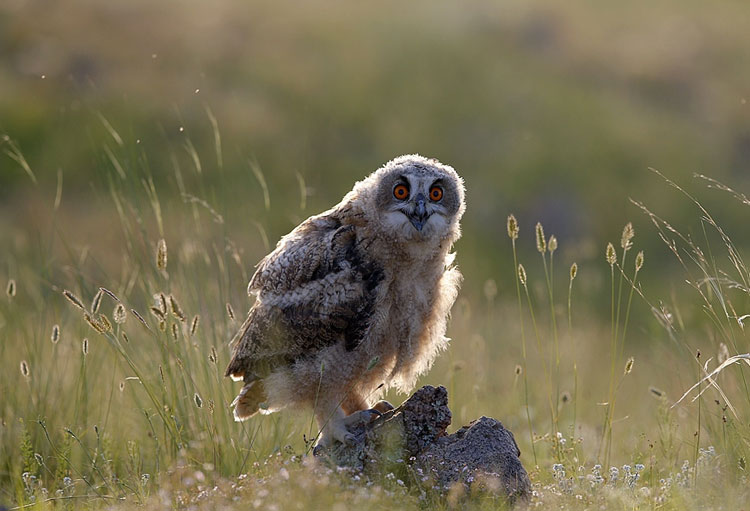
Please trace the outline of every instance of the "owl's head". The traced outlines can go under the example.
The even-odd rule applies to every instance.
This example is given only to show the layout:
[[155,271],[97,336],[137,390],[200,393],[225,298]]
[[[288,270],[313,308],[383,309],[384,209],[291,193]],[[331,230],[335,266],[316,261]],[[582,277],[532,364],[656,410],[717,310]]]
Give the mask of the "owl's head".
[[368,202],[366,209],[372,217],[367,220],[384,234],[395,241],[455,241],[460,235],[459,221],[465,209],[463,181],[453,168],[436,160],[416,155],[404,155],[389,162],[364,180],[356,185],[353,191]]

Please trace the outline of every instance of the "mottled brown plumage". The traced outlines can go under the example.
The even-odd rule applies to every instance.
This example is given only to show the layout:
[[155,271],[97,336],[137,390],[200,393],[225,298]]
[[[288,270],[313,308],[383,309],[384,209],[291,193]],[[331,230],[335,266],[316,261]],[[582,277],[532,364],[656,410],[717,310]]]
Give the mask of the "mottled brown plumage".
[[452,245],[460,235],[459,221],[465,208],[462,180],[451,167],[417,155],[406,155],[393,160],[357,184],[338,205],[321,214],[309,218],[280,240],[276,248],[260,262],[247,290],[257,298],[234,341],[233,355],[225,374],[245,383],[233,405],[235,418],[242,421],[259,411],[266,414],[286,407],[312,407],[323,432],[321,443],[349,440],[346,425],[373,416],[372,412],[356,413],[367,409],[389,386],[409,392],[419,375],[428,369],[438,352],[446,345],[445,331],[447,317],[458,292],[461,275],[453,265]]

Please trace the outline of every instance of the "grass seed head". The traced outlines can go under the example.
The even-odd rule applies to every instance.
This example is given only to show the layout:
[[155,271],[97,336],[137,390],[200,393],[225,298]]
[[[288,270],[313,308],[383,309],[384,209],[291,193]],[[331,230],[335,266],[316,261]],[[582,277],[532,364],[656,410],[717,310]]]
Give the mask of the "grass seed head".
[[570,270],[570,279],[571,281],[575,279],[577,275],[578,267],[576,262],[575,262],[571,265]]
[[624,374],[626,375],[630,373],[632,371],[634,363],[634,357],[631,357],[627,359],[624,369]]
[[166,315],[167,312],[166,299],[163,293],[157,293],[153,295],[155,307],[157,309],[162,313],[162,316]]
[[519,263],[518,268],[518,276],[520,283],[524,286],[526,286],[527,278],[526,271],[523,265]]
[[661,390],[655,387],[651,386],[648,391],[654,396],[658,398],[660,398],[664,397],[664,392]]
[[643,265],[644,261],[644,252],[640,250],[636,257],[635,262],[635,272],[639,272]]
[[63,294],[67,300],[80,309],[85,311],[85,307],[78,297],[77,297],[71,292],[67,290],[63,290]]
[[542,223],[538,222],[535,227],[536,239],[536,245],[539,252],[543,254],[546,250],[546,241],[544,233]]
[[166,270],[167,266],[167,246],[165,241],[163,238],[158,241],[157,247],[156,262],[157,268],[162,271]]
[[129,338],[124,330],[121,334],[123,340],[125,343],[129,343]]
[[185,322],[185,316],[178,302],[174,296],[170,294],[169,297],[169,302],[171,307],[171,311],[174,316],[181,321]]
[[82,352],[84,356],[84,357],[88,354],[89,348],[89,342],[87,338],[84,338],[82,342]]
[[94,314],[98,313],[101,303],[103,295],[103,292],[101,288],[100,288],[95,295],[92,301],[91,310],[92,314]]
[[160,308],[153,306],[148,310],[160,321],[162,321],[165,319],[165,315]]
[[236,320],[235,319],[235,317],[233,309],[230,303],[228,301],[226,304],[226,308],[227,314],[232,321]]
[[194,336],[200,321],[200,319],[199,315],[195,315],[192,320],[191,322],[190,331],[190,336],[192,337]]
[[109,296],[116,302],[120,302],[120,299],[111,291],[106,288],[102,287],[99,289]]
[[53,344],[57,344],[59,342],[60,338],[60,329],[59,325],[55,324],[56,325],[53,325],[51,336],[51,340]]
[[96,331],[101,334],[105,334],[105,329],[103,325],[96,319],[91,316],[87,313],[84,313],[84,320]]
[[177,340],[178,338],[179,330],[177,324],[178,323],[172,323],[171,326],[171,333],[174,340]]
[[115,307],[112,315],[113,319],[116,324],[124,324],[127,319],[127,311],[122,303],[118,303]]
[[106,332],[110,332],[114,329],[113,328],[111,323],[105,314],[100,314],[98,319],[105,333]]
[[217,361],[217,354],[216,350],[214,346],[212,346],[209,355],[209,361],[212,363],[216,363]]
[[613,266],[616,262],[617,255],[613,244],[611,242],[607,245],[605,254],[607,263],[611,266]]
[[548,250],[550,253],[554,253],[557,249],[558,247],[558,243],[557,238],[553,235],[549,237],[548,246]]
[[194,401],[197,408],[202,408],[203,404],[203,403],[202,399],[198,393],[195,393],[194,396]]
[[517,240],[519,233],[519,226],[515,216],[513,214],[509,214],[507,221],[507,228],[508,236],[513,240]]
[[16,293],[16,281],[13,279],[9,279],[7,285],[6,289],[6,293],[9,298],[11,298],[15,297]]
[[628,222],[625,226],[621,238],[621,246],[625,252],[632,248],[632,240],[635,234],[634,229],[631,222]]
[[22,360],[20,363],[20,369],[21,373],[24,378],[29,379],[30,377],[30,373],[29,366],[26,360]]
[[130,311],[143,325],[145,327],[150,330],[150,329],[144,318],[136,310],[131,308]]

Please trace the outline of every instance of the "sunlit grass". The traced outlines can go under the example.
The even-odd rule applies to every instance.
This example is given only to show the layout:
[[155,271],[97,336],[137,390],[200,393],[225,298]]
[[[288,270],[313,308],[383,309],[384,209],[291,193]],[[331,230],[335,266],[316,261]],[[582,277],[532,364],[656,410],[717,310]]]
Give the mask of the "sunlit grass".
[[[49,232],[30,233],[35,241],[10,249],[5,298],[0,302],[2,423],[0,442],[0,503],[11,506],[54,504],[97,507],[118,502],[156,507],[301,507],[446,508],[460,504],[489,509],[503,504],[486,494],[468,499],[459,489],[442,496],[414,475],[405,481],[391,474],[370,480],[316,466],[306,452],[312,432],[310,411],[288,411],[236,424],[228,407],[238,388],[223,376],[232,337],[251,301],[244,291],[257,256],[269,248],[262,214],[291,203],[307,216],[304,177],[282,200],[272,200],[263,169],[253,161],[248,167],[256,182],[256,216],[230,225],[228,211],[239,205],[221,202],[235,184],[221,179],[222,147],[216,122],[213,155],[203,155],[190,142],[164,178],[154,179],[146,151],[130,159],[131,143],[107,122],[116,150],[104,149],[110,164],[83,215],[97,215],[96,228],[119,233],[109,249],[93,252],[75,224],[56,220],[56,212],[72,206],[60,200],[62,177],[55,181],[56,196],[44,206],[52,227]],[[729,508],[747,498],[748,406],[750,402],[745,369],[733,367],[712,373],[714,352],[728,357],[750,351],[742,319],[748,303],[750,278],[739,249],[696,199],[703,227],[701,244],[640,205],[684,270],[694,293],[666,303],[644,292],[645,258],[640,251],[632,262],[625,257],[637,239],[630,223],[623,233],[619,259],[614,245],[602,245],[597,268],[562,259],[565,238],[546,237],[542,225],[507,219],[513,268],[488,278],[516,291],[516,300],[495,300],[497,287],[485,286],[484,295],[468,288],[455,307],[450,329],[452,345],[422,382],[447,385],[456,428],[483,414],[499,418],[514,432],[535,488],[531,503],[546,508],[604,506],[636,508],[698,508],[716,498]],[[594,314],[576,285],[604,271],[608,276],[609,321]],[[637,333],[652,340],[631,345],[628,327],[634,306],[654,312],[653,329]],[[515,242],[533,236],[542,259],[521,260]],[[672,408],[676,398],[707,374],[700,397]],[[569,285],[565,297],[554,294],[562,278]],[[572,268],[561,277],[554,272],[555,263]],[[723,187],[741,202],[743,195]]]

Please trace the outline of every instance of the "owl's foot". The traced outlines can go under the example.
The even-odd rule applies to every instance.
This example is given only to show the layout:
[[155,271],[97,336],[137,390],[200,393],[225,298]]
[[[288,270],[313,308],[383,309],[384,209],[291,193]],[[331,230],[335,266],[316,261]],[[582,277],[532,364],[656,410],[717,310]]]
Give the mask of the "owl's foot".
[[355,443],[356,438],[350,431],[358,426],[369,423],[382,415],[380,411],[375,408],[355,412],[347,416],[336,417],[332,419],[324,426],[322,434],[314,450],[318,451],[321,447],[325,448],[333,445],[334,441],[340,442],[346,445],[351,445]]
[[389,402],[385,400],[381,400],[372,407],[373,410],[377,411],[381,414],[384,414],[394,409],[395,407]]
[[381,412],[373,408],[355,412],[345,417],[332,421],[331,428],[334,439],[347,445],[353,444],[355,440],[354,436],[350,431],[358,426],[366,424],[381,416]]

